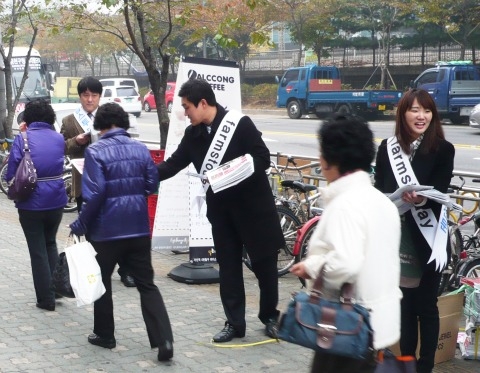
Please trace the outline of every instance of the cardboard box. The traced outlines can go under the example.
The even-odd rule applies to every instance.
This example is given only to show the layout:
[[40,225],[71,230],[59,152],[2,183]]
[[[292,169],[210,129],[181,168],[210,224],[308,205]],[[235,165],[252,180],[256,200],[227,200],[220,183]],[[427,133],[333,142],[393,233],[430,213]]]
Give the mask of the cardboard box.
[[[439,336],[436,355],[435,356],[435,364],[450,360],[455,357],[457,338],[460,323],[463,319],[464,292],[458,294],[442,296],[438,298],[438,304],[440,320],[440,325]],[[399,342],[390,348],[395,355],[401,355],[399,346]],[[419,354],[420,338],[417,348],[417,358]]]

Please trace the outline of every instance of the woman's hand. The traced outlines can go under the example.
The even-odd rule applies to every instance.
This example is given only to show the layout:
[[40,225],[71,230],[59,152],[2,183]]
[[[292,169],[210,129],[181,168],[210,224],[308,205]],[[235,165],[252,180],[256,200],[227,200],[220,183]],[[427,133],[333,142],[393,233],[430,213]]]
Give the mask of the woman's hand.
[[311,278],[306,271],[305,264],[304,262],[300,262],[300,263],[295,264],[291,267],[290,272],[295,275],[301,278],[305,279],[309,279]]
[[415,191],[410,191],[412,192],[404,192],[402,196],[403,201],[409,203],[415,204],[417,205],[423,203],[426,198],[422,196],[418,196]]

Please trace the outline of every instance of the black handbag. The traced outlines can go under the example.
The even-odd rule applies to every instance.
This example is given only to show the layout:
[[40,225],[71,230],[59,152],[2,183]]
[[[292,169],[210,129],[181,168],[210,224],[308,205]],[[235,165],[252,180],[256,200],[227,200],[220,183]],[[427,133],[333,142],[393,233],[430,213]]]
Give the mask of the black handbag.
[[416,373],[416,361],[415,357],[411,356],[395,356],[390,350],[386,349],[379,352],[377,358],[377,363],[375,373]]
[[52,274],[52,280],[51,287],[56,293],[70,298],[74,298],[75,296],[74,292],[71,286],[70,280],[69,269],[67,260],[65,252],[60,253],[54,270]]
[[279,322],[279,330],[278,335],[280,339],[315,350],[335,355],[358,359],[365,359],[371,356],[373,349],[373,333],[371,328],[369,310],[355,303],[353,296],[353,285],[347,282],[342,286],[340,299],[336,301],[327,300],[322,298],[324,272],[322,268],[309,295],[304,292],[299,292],[293,295],[285,313],[281,315]]
[[27,136],[25,132],[21,132],[21,135],[24,141],[24,155],[19,164],[14,177],[8,184],[8,198],[12,200],[21,202],[27,200],[35,189],[37,182],[37,174],[30,154],[30,150],[28,146]]

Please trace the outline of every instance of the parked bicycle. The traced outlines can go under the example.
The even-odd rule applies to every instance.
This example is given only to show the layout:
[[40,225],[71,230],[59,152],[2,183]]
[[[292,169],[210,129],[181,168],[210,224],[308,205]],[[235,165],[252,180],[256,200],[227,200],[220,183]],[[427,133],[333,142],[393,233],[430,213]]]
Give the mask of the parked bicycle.
[[[456,222],[451,220],[448,221],[449,227],[449,232],[451,247],[451,258],[449,263],[443,271],[438,291],[438,295],[444,294],[443,292],[457,289],[460,285],[460,279],[463,277],[480,277],[480,211],[462,218]],[[462,176],[460,178],[462,182],[461,185],[450,185],[449,193],[453,190],[460,192],[465,182]],[[474,224],[474,230],[473,234],[464,234],[465,228],[468,224]],[[473,179],[472,182],[480,182],[480,179]]]
[[[295,255],[293,249],[297,230],[301,223],[292,211],[282,206],[277,206],[277,211],[280,223],[286,243],[284,247],[279,249],[278,254],[277,265],[278,275],[279,277],[285,275],[293,265],[295,261]],[[244,262],[247,267],[252,270],[251,262],[245,250],[244,252]]]
[[[272,167],[275,171],[276,178],[275,183],[277,193],[275,198],[277,206],[282,206],[292,211],[302,224],[306,222],[314,216],[319,214],[323,209],[316,206],[320,196],[317,186],[303,182],[303,175],[294,158],[289,156],[285,168],[280,171],[274,162],[272,162]],[[293,169],[294,173],[287,177],[284,172],[289,169]],[[319,171],[318,164],[312,163],[308,167],[315,167]],[[289,164],[293,164],[293,168],[289,168]]]

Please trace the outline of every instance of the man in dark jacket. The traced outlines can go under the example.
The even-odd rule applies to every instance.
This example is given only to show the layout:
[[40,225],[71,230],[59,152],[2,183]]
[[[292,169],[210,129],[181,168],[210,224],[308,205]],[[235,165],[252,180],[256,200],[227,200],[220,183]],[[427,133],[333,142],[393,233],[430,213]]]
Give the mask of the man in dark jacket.
[[[216,193],[206,184],[207,217],[212,226],[212,232],[220,275],[220,295],[227,320],[223,329],[212,338],[214,342],[227,342],[236,337],[244,337],[246,328],[245,313],[245,297],[242,254],[245,247],[252,262],[253,271],[258,280],[260,292],[260,307],[258,317],[266,325],[265,334],[276,339],[276,331],[278,295],[277,259],[278,251],[285,243],[269,182],[265,170],[270,166],[270,154],[257,129],[249,117],[244,116],[236,123],[229,122],[233,129],[220,140],[216,134],[226,128],[224,118],[227,114],[224,108],[217,104],[213,90],[208,82],[201,80],[189,80],[182,85],[179,93],[186,116],[190,119],[191,124],[186,128],[185,133],[176,151],[164,162],[157,166],[160,180],[169,179],[193,162],[198,174],[209,168],[206,155],[214,159],[211,155],[216,143],[224,143],[224,154],[218,158],[217,166],[246,154],[251,154],[254,164],[254,172],[251,176],[234,186]],[[231,134],[230,142],[222,141]]]
[[121,261],[127,264],[135,279],[140,296],[142,313],[146,326],[151,348],[158,347],[158,360],[163,361],[171,359],[173,355],[173,335],[167,311],[158,288],[154,283],[154,272],[151,262],[151,243],[147,201],[147,195],[154,193],[158,186],[158,176],[152,159],[145,145],[130,138],[127,132],[129,125],[128,115],[117,103],[106,103],[99,108],[94,123],[94,129],[100,131],[101,139],[85,149],[85,163],[82,181],[82,193],[84,200],[84,205],[77,220],[70,225],[72,232],[79,236],[87,234],[97,254],[96,258],[101,270],[102,280],[106,289],[105,294],[94,303],[94,332],[88,336],[89,343],[109,349],[116,347],[113,309],[111,276],[116,264]]

